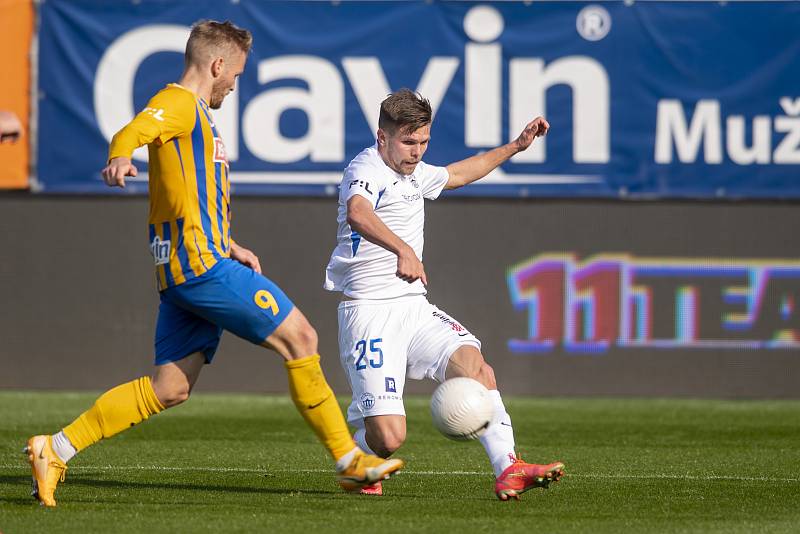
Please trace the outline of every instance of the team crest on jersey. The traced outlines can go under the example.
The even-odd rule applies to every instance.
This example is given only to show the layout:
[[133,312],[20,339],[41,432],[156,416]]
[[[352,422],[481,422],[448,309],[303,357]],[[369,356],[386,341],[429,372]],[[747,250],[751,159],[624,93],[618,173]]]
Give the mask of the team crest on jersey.
[[216,163],[224,163],[228,168],[229,166],[226,151],[224,143],[220,137],[214,137],[214,150],[213,161]]
[[155,265],[161,265],[168,264],[170,259],[171,241],[169,240],[162,240],[159,236],[155,236],[150,246],[151,252],[155,261]]
[[375,404],[375,398],[373,394],[367,392],[362,394],[360,398],[360,402],[363,408],[368,410],[372,408]]

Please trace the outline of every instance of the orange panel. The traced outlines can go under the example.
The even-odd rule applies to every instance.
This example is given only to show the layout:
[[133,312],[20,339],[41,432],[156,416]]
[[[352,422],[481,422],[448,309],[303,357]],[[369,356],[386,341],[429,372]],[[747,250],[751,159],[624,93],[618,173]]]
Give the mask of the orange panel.
[[4,70],[6,74],[0,94],[0,109],[12,111],[21,119],[25,132],[24,137],[13,144],[3,143],[0,147],[0,189],[28,187],[29,150],[30,78],[30,61],[29,54],[34,22],[34,8],[32,0],[0,0],[0,50],[4,51],[3,58],[7,66]]

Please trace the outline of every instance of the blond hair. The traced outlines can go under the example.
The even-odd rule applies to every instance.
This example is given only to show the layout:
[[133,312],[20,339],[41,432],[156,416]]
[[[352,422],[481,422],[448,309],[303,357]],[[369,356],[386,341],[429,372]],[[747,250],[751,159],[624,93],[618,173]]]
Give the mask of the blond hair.
[[192,27],[190,35],[186,45],[185,58],[185,64],[202,63],[211,57],[220,55],[226,57],[237,50],[246,54],[250,51],[252,44],[252,35],[248,30],[238,27],[229,21],[220,22],[211,20],[202,20],[195,23]]

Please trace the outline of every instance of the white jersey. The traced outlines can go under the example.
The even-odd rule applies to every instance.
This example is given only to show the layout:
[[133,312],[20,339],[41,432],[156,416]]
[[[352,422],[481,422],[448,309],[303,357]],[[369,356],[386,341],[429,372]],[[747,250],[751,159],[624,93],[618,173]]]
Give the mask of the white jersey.
[[448,181],[449,175],[446,168],[429,165],[420,161],[411,175],[405,176],[397,173],[387,166],[378,152],[377,144],[365,149],[353,159],[344,172],[339,194],[337,243],[327,267],[324,288],[331,291],[342,291],[346,296],[357,299],[384,299],[426,293],[425,285],[419,280],[410,284],[396,276],[397,268],[397,255],[363,238],[347,224],[347,201],[355,195],[360,195],[370,201],[375,208],[375,213],[387,227],[414,250],[418,258],[422,261],[424,240],[424,199],[436,199]]

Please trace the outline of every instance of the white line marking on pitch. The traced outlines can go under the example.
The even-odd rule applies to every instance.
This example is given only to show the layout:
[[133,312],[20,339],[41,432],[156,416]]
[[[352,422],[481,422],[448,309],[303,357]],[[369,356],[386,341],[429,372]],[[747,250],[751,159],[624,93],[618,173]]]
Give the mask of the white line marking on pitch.
[[[212,467],[152,466],[137,465],[133,466],[105,466],[88,465],[75,467],[82,472],[99,471],[162,471],[231,472],[262,474],[281,473],[333,473],[333,469],[272,469],[267,467],[261,468]],[[683,480],[720,480],[743,481],[784,482],[800,482],[798,478],[755,477],[741,476],[715,475],[650,474],[635,475],[621,474],[571,473],[568,470],[566,476],[573,478],[610,479],[660,479]],[[426,471],[402,470],[406,474],[428,476],[491,476],[491,471]],[[22,469],[21,465],[0,465],[0,469]]]

